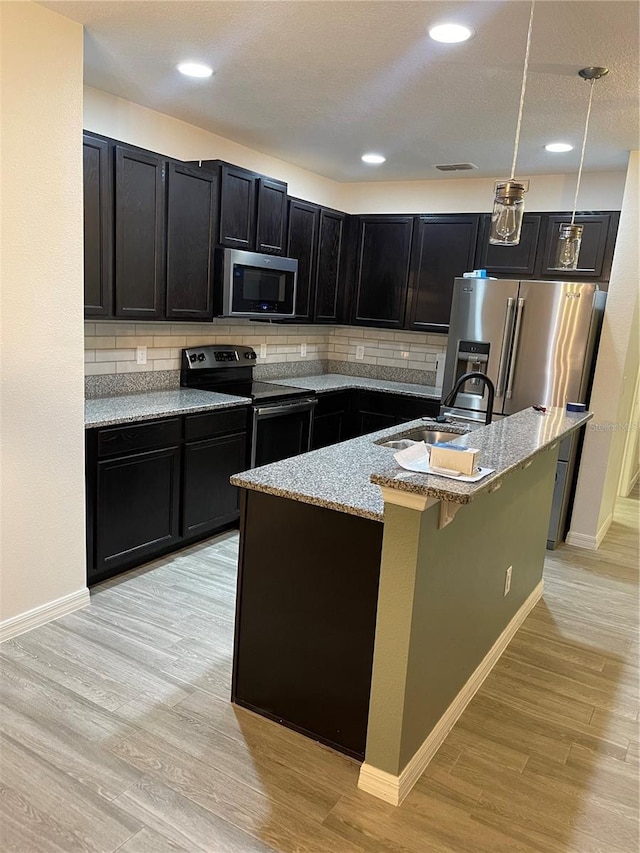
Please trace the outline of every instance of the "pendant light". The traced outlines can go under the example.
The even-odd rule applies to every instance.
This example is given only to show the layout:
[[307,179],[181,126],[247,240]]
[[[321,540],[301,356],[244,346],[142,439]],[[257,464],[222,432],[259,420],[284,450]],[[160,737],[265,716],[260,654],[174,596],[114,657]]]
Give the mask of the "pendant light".
[[577,269],[583,231],[583,225],[575,225],[575,219],[588,133],[588,129],[592,105],[594,86],[595,81],[608,74],[608,69],[604,67],[585,67],[578,72],[579,76],[590,83],[590,91],[579,167],[571,222],[560,224],[555,268],[565,270],[573,270]]
[[489,239],[490,244],[510,246],[519,244],[524,210],[524,196],[528,188],[528,182],[514,181],[518,153],[528,68],[535,0],[532,0],[530,14],[527,37],[519,108],[511,173],[509,180],[495,183],[495,194]]

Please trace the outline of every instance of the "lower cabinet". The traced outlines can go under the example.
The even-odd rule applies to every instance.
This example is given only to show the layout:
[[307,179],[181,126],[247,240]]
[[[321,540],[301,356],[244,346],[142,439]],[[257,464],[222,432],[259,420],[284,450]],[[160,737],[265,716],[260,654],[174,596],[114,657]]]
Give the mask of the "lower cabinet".
[[246,433],[232,435],[185,443],[184,455],[182,536],[187,537],[207,533],[236,520],[239,516],[239,494],[237,489],[229,486],[229,477],[246,468]]
[[97,515],[95,570],[102,573],[134,562],[141,562],[158,550],[163,550],[179,538],[179,506],[180,446],[130,454],[98,462],[96,511]]
[[247,468],[247,409],[243,407],[218,413],[212,412],[88,430],[86,462],[87,536],[87,566],[88,584],[95,583],[221,529],[239,518],[239,491],[229,483],[229,477]]
[[318,449],[354,437],[363,435],[422,417],[436,417],[439,413],[440,405],[438,401],[380,391],[353,390],[319,394],[314,419],[312,449]]

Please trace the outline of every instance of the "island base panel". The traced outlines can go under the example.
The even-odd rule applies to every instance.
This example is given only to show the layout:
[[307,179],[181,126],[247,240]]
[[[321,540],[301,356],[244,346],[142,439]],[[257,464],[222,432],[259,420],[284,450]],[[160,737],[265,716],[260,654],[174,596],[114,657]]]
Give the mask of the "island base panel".
[[383,523],[263,493],[245,490],[242,499],[241,532],[232,693],[232,701],[355,757],[364,758],[371,680]]

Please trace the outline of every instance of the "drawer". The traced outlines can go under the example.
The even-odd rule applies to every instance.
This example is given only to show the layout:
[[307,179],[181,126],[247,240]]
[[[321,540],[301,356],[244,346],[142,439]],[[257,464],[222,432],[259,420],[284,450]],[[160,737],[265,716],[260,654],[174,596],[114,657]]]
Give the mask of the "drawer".
[[248,407],[240,407],[228,410],[207,412],[199,414],[192,414],[185,416],[185,440],[191,440],[238,432],[246,431],[248,422]]
[[153,420],[99,429],[97,437],[97,457],[111,456],[117,454],[125,454],[143,449],[170,445],[181,440],[182,429],[181,418],[176,418]]

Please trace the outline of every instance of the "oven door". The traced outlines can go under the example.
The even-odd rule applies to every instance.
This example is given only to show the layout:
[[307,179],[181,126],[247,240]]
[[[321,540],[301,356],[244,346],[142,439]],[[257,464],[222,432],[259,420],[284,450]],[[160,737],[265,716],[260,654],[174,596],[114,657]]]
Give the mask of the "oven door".
[[253,407],[253,418],[251,467],[257,467],[304,453],[310,450],[314,407],[318,401],[314,398],[304,398],[289,402],[267,404]]

